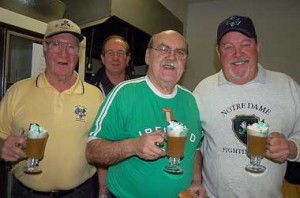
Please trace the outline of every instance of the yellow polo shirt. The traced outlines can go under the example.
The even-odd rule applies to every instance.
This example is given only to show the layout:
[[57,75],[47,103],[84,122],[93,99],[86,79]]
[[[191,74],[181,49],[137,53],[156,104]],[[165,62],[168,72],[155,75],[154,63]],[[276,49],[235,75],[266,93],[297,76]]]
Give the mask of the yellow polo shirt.
[[25,159],[14,166],[12,171],[16,178],[29,188],[39,191],[66,190],[71,189],[81,184],[91,177],[96,171],[95,167],[88,164],[85,157],[85,150],[87,141],[88,133],[96,115],[99,105],[103,102],[103,97],[99,89],[80,80],[77,72],[77,81],[71,88],[60,93],[49,84],[44,74],[17,82],[9,89],[0,104],[0,137],[6,139],[9,134],[18,134],[21,128],[28,129],[30,123],[37,123],[46,129],[49,135],[45,150],[44,158],[40,161],[39,165],[43,172],[37,175],[29,175],[22,172],[26,162]]

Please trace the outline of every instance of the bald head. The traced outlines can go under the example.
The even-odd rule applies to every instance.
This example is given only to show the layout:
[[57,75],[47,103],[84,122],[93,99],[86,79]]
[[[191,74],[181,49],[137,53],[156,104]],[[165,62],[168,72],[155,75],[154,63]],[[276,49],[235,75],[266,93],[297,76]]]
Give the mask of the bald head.
[[187,56],[188,46],[186,39],[179,33],[173,30],[167,30],[154,35],[152,37],[149,42],[148,47],[146,51],[145,61],[148,66],[148,70],[147,75],[150,80],[153,84],[161,93],[168,94],[172,93],[176,84],[182,76],[185,66]]
[[156,34],[152,36],[148,44],[148,48],[150,48],[154,46],[155,46],[155,44],[166,38],[172,38],[182,40],[180,41],[184,42],[185,47],[187,52],[188,52],[188,44],[186,40],[183,36],[183,35],[176,31],[172,30],[165,30],[167,31],[163,31]]

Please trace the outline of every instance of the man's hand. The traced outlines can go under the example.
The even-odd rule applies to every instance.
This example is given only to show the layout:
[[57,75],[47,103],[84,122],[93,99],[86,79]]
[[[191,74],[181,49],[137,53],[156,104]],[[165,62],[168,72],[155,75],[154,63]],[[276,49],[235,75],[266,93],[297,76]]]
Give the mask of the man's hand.
[[297,148],[294,142],[290,141],[282,134],[277,132],[273,132],[268,136],[267,141],[266,159],[267,158],[278,163],[283,163],[289,158],[295,158],[297,154]]
[[26,137],[24,136],[18,136],[10,135],[7,139],[3,140],[0,140],[1,157],[4,161],[8,161],[12,162],[20,160],[26,158],[26,154],[24,150],[24,149],[26,146]]
[[143,159],[150,160],[155,160],[166,155],[165,151],[158,146],[164,142],[164,135],[166,135],[162,132],[158,131],[156,132],[155,132],[147,134],[135,139],[134,142],[134,146],[135,154],[141,158]]
[[201,183],[197,182],[193,182],[190,186],[189,188],[185,189],[179,193],[178,197],[181,198],[206,198],[207,196],[207,195],[206,191],[204,187]]

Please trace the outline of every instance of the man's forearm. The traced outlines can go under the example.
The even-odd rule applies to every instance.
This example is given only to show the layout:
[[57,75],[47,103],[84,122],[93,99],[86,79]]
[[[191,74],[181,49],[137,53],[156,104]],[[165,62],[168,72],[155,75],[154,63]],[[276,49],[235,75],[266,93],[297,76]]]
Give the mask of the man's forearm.
[[134,139],[129,139],[118,141],[109,141],[101,139],[96,139],[98,140],[93,140],[89,142],[88,142],[86,150],[86,157],[89,163],[96,164],[104,165],[107,166],[112,165],[129,157],[133,155],[135,155],[134,150]]
[[106,183],[107,169],[107,167],[103,167],[99,166],[97,168],[98,179],[99,185],[99,195],[108,195],[108,191]]
[[201,175],[202,167],[202,155],[200,151],[201,150],[197,150],[195,155],[194,162],[194,169],[193,182],[200,182],[201,184],[201,179],[202,179],[201,177],[202,173]]
[[4,141],[1,137],[0,140],[0,161],[4,160],[3,157],[3,147]]

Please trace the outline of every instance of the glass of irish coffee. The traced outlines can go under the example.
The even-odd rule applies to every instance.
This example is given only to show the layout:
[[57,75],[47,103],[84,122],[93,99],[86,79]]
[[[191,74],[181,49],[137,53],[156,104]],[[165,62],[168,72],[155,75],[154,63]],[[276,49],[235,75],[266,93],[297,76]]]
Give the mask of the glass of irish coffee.
[[183,124],[176,121],[171,121],[168,123],[170,123],[167,127],[167,138],[166,136],[167,142],[167,148],[166,152],[168,157],[169,157],[169,165],[164,168],[165,171],[172,174],[179,174],[183,173],[183,169],[180,166],[180,159],[184,156],[184,152],[187,133],[188,132],[188,128],[184,125]]
[[45,147],[47,141],[48,135],[47,131],[41,127],[37,124],[33,123],[35,124],[30,124],[29,130],[26,133],[27,138],[25,151],[27,156],[28,157],[26,166],[24,168],[24,172],[28,174],[38,174],[42,172],[42,171],[38,166],[39,160],[43,159]]
[[247,126],[247,151],[250,158],[250,164],[248,164],[245,168],[246,171],[253,173],[262,173],[265,171],[266,167],[260,164],[265,154],[266,150],[266,142],[269,130],[269,125],[262,121],[257,122],[259,123],[255,123],[251,125]]

